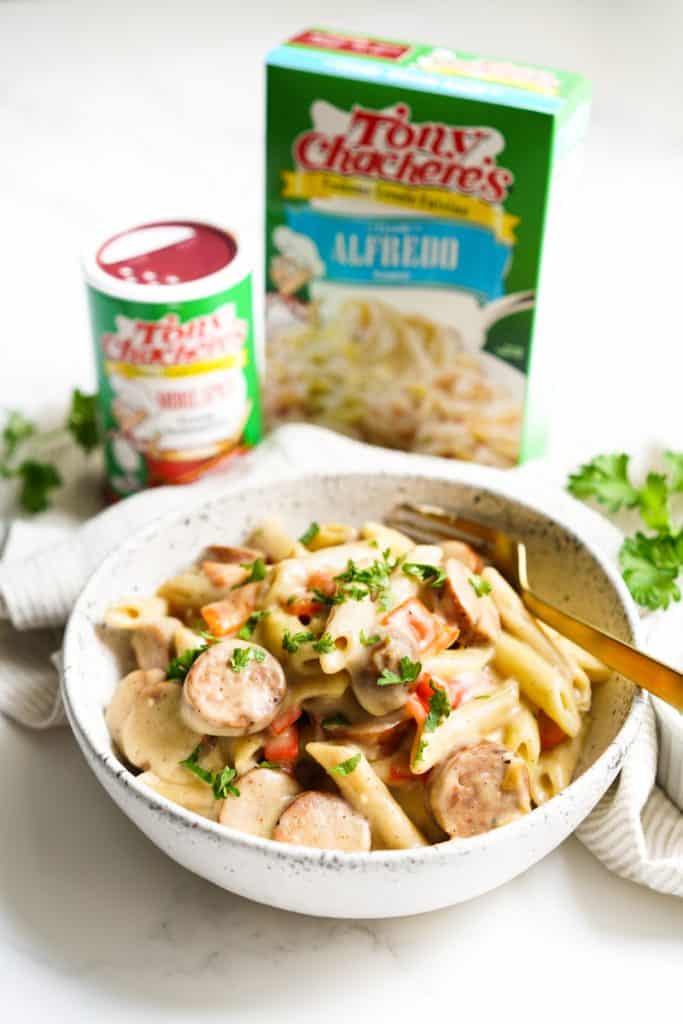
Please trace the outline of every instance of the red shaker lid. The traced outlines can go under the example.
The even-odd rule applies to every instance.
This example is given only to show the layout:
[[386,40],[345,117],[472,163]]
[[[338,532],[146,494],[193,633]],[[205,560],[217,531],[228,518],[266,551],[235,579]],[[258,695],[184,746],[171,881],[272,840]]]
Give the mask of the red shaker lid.
[[218,272],[232,262],[237,252],[237,244],[229,233],[211,225],[188,221],[164,221],[142,225],[117,234],[105,242],[96,252],[96,263],[100,270],[121,281],[144,286],[172,286],[198,280]]

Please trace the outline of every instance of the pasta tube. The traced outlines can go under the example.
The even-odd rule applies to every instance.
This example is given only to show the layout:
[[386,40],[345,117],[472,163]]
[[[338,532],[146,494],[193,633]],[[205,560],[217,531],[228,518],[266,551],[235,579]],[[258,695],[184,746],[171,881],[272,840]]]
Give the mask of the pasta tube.
[[[425,838],[408,817],[376,774],[362,752],[355,746],[312,741],[306,747],[307,752],[326,770],[350,805],[368,819],[374,837],[381,846],[391,849],[406,849],[428,845]],[[359,757],[358,764],[347,774],[338,773],[335,768]]]
[[519,705],[519,686],[514,680],[509,680],[495,692],[483,699],[474,698],[453,711],[432,731],[425,730],[424,723],[418,732],[411,753],[411,771],[416,774],[421,774],[426,772],[445,757],[457,745],[483,737],[502,726]]
[[517,680],[523,693],[534,704],[542,708],[551,719],[569,736],[576,736],[580,729],[581,721],[571,680],[561,673],[528,645],[507,633],[503,632],[497,642],[494,655],[494,665],[504,675]]

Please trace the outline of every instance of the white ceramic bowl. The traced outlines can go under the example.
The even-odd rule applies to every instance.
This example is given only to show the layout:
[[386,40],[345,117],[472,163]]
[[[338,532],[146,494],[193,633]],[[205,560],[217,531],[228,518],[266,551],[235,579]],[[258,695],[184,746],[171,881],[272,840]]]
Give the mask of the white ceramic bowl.
[[[309,914],[337,917],[372,918],[414,914],[454,904],[490,890],[530,867],[567,837],[587,815],[612,782],[637,731],[643,713],[643,698],[629,683],[616,677],[595,691],[593,724],[576,779],[564,793],[519,821],[484,835],[411,851],[346,853],[287,846],[227,829],[188,812],[140,785],[114,753],[102,713],[125,666],[98,633],[106,607],[123,598],[152,593],[162,580],[190,563],[207,543],[236,541],[265,515],[277,515],[298,535],[312,519],[356,522],[379,517],[397,501],[408,498],[455,506],[467,514],[497,523],[523,537],[529,543],[531,576],[538,591],[628,640],[635,638],[638,618],[620,579],[603,558],[564,524],[509,496],[504,475],[482,471],[480,478],[496,484],[485,488],[469,483],[404,475],[347,475],[290,481],[222,496],[183,516],[165,517],[136,535],[105,561],[86,586],[69,621],[64,646],[64,697],[69,720],[90,767],[115,802],[157,846],[185,867],[224,888],[265,904]],[[572,517],[574,505],[568,498],[563,506],[567,523]],[[472,481],[470,467],[462,475]]]

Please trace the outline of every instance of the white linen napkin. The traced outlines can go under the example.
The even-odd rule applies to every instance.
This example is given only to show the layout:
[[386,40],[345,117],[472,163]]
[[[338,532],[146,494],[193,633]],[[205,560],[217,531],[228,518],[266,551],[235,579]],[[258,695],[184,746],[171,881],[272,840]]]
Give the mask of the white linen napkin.
[[[104,557],[135,530],[172,509],[186,509],[203,501],[212,493],[312,472],[410,469],[425,475],[467,477],[470,468],[462,463],[452,470],[449,461],[370,447],[313,426],[296,424],[280,428],[226,475],[209,478],[197,485],[150,490],[107,509],[75,529],[73,522],[48,518],[35,522],[17,522],[11,527],[0,571],[0,620],[0,669],[0,710],[31,729],[43,729],[64,724],[54,652],[64,623],[84,583]],[[626,759],[621,775],[576,833],[580,840],[610,871],[662,892],[683,896],[683,815],[656,786],[657,744],[654,715],[650,707],[643,726]],[[656,640],[661,631],[661,617],[653,617],[656,629],[649,632],[651,652],[674,663],[683,653],[683,611],[678,608],[666,614],[666,650]],[[505,475],[518,481],[521,498],[527,478],[553,482],[564,479],[564,470],[547,463],[533,463]],[[577,504],[576,517],[602,547],[615,557],[614,530],[604,529]],[[552,514],[552,488],[544,496],[544,509]]]

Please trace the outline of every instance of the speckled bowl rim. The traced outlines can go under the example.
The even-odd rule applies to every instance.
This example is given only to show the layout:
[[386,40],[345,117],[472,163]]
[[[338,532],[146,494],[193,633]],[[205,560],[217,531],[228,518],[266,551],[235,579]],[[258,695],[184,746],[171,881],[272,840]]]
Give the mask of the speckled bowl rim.
[[[75,670],[71,670],[70,649],[76,646],[77,623],[91,591],[128,551],[157,535],[169,526],[200,514],[213,505],[230,499],[269,491],[269,484],[246,485],[237,492],[214,493],[185,512],[172,511],[157,518],[133,534],[101,563],[85,585],[68,620],[64,637],[64,667],[62,694],[68,720],[83,753],[97,761],[115,786],[121,786],[149,811],[160,813],[191,831],[201,831],[216,844],[249,849],[266,857],[286,858],[308,866],[337,870],[346,865],[350,869],[387,867],[394,870],[428,860],[447,861],[476,851],[493,842],[520,839],[539,826],[539,818],[563,817],[565,808],[579,787],[587,787],[605,764],[621,764],[640,727],[648,696],[636,688],[629,710],[617,734],[585,772],[552,800],[505,827],[468,838],[447,840],[440,843],[414,849],[359,852],[324,850],[279,843],[273,840],[250,835],[212,821],[186,809],[138,783],[137,778],[118,760],[113,752],[94,741],[74,708],[70,691]],[[468,464],[462,478],[393,470],[389,472],[345,472],[333,474],[306,474],[277,480],[271,487],[298,485],[309,479],[314,486],[346,479],[418,481],[444,486],[462,486],[477,487],[504,502],[542,516],[587,550],[598,563],[618,595],[633,640],[637,643],[640,635],[640,618],[622,579],[610,562],[590,541],[566,521],[544,511],[540,506],[519,497],[514,486],[508,492],[503,485],[504,473],[483,467],[479,480]],[[556,500],[560,496],[568,517],[578,504],[571,497],[555,493]],[[605,521],[584,506],[580,506],[584,517],[599,521],[604,533]]]

